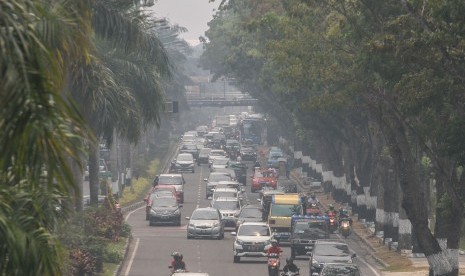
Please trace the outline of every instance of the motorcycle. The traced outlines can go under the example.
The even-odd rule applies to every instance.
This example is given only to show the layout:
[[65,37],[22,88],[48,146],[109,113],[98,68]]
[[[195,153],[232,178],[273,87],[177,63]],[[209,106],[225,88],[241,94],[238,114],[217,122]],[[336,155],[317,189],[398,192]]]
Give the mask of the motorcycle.
[[297,272],[293,272],[289,271],[287,272],[283,272],[282,271],[281,276],[298,276],[300,275],[299,270]]
[[342,219],[340,223],[340,228],[339,230],[343,237],[346,238],[350,235],[351,231],[350,220],[348,219]]
[[332,234],[333,233],[338,229],[338,223],[336,219],[336,214],[334,212],[330,212],[328,213],[329,221],[329,230]]
[[267,262],[268,266],[268,270],[269,276],[279,276],[280,264],[279,254],[273,253],[272,253],[268,255],[268,260]]
[[168,269],[169,267],[171,274],[169,275],[172,275],[176,273],[184,273],[189,271],[184,269],[179,269],[173,270],[173,267],[172,266],[168,266]]

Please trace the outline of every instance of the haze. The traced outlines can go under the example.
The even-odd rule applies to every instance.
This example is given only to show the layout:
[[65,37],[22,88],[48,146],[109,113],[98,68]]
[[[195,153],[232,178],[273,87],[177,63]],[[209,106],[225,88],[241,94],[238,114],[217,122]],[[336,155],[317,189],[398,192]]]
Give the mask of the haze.
[[212,19],[216,9],[218,7],[220,0],[209,4],[208,0],[158,0],[150,9],[156,17],[163,18],[163,17],[167,18],[172,25],[176,24],[189,29],[186,33],[181,34],[181,37],[192,45],[199,44],[199,36],[205,36],[205,32],[208,28],[207,23]]

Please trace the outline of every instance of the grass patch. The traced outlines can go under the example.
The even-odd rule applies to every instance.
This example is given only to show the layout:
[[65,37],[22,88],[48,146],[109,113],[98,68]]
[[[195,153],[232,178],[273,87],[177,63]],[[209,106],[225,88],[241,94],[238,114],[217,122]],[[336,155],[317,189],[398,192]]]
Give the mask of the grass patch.
[[130,205],[136,203],[140,201],[145,197],[148,190],[151,185],[151,183],[155,176],[159,173],[160,167],[160,160],[155,158],[150,164],[147,171],[148,178],[142,177],[137,178],[132,180],[133,185],[133,189],[131,191],[130,187],[125,187],[122,196],[119,201],[122,207]]
[[102,272],[97,275],[104,276],[113,276],[115,271],[117,270],[118,264],[110,263],[104,263],[103,266],[103,272]]

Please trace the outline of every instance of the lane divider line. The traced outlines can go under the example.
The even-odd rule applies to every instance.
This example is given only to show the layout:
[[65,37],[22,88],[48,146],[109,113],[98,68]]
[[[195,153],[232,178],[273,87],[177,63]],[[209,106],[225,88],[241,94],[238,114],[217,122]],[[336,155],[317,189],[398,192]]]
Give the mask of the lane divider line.
[[128,276],[130,271],[132,267],[132,264],[135,258],[136,253],[140,242],[140,239],[138,238],[136,238],[136,241],[134,249],[132,253],[127,267],[125,271],[124,276]]

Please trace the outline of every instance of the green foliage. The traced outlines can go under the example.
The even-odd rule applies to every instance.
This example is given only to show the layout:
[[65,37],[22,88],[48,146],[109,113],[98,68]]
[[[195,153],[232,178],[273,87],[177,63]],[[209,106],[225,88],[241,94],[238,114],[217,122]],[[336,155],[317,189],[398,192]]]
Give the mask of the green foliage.
[[124,222],[126,223],[123,223],[122,228],[121,226],[120,236],[125,238],[129,238],[131,235],[131,227],[128,223]]

